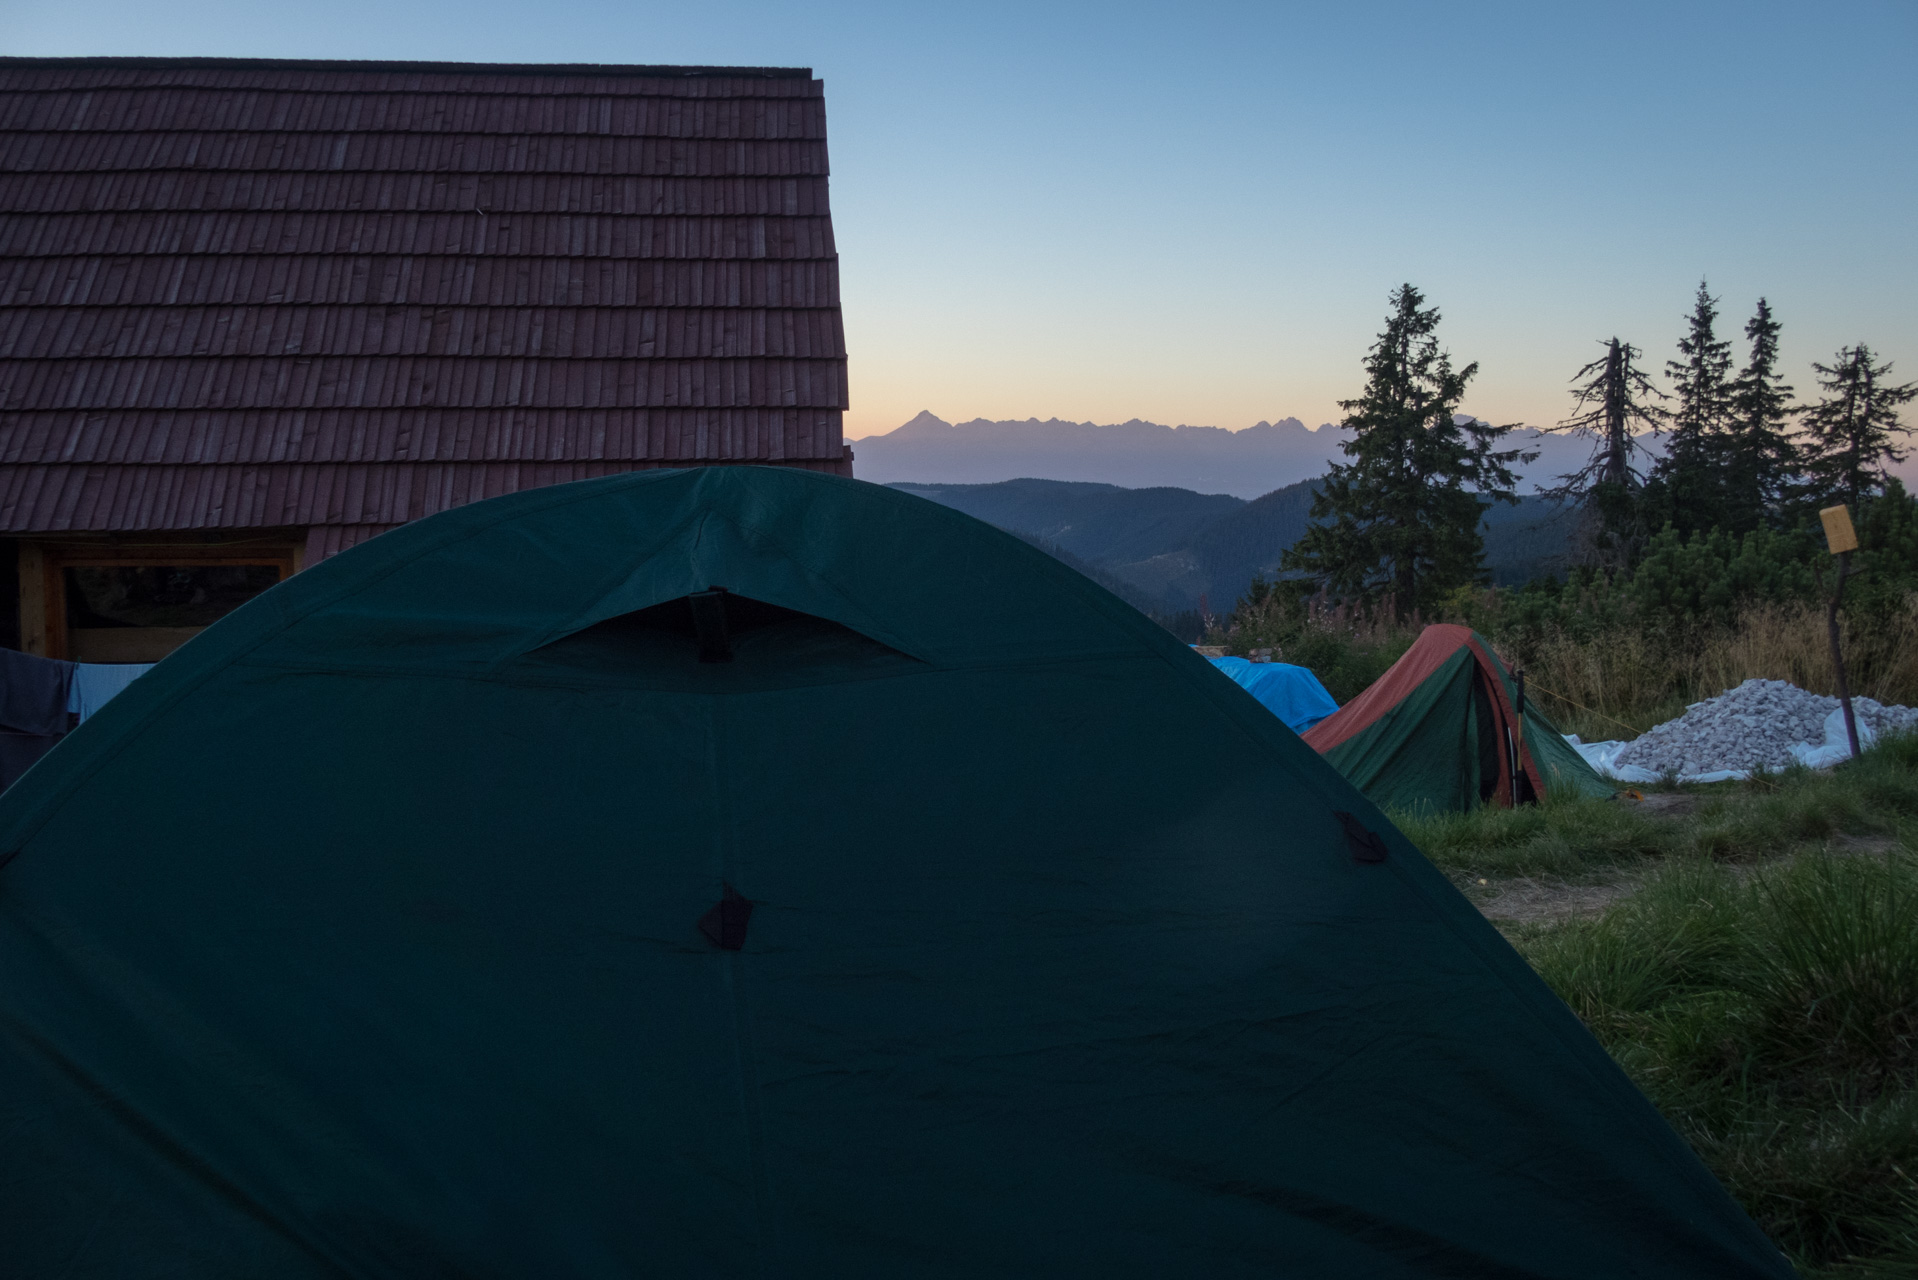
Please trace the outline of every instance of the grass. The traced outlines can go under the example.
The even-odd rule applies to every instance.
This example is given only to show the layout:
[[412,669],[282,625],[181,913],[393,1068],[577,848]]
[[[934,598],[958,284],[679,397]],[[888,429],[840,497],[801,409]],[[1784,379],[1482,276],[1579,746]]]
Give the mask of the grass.
[[1486,876],[1556,876],[1569,878],[1676,853],[1680,844],[1672,824],[1638,812],[1631,804],[1616,801],[1553,795],[1543,804],[1513,809],[1485,807],[1468,812],[1427,815],[1393,813],[1397,825],[1439,867],[1457,877]]
[[1759,1224],[1809,1277],[1918,1276],[1918,736],[1892,741],[1828,775],[1798,770],[1739,784],[1684,789],[1671,807],[1555,796],[1535,808],[1402,820],[1403,827],[1437,864],[1461,880],[1631,872],[1639,887],[1597,916],[1510,928],[1512,942],[1594,1033]]
[[1744,783],[1663,786],[1644,789],[1658,797],[1685,796],[1691,803],[1681,817],[1622,799],[1597,799],[1555,792],[1542,804],[1514,810],[1483,808],[1463,814],[1393,814],[1395,821],[1435,864],[1458,878],[1485,876],[1578,876],[1647,864],[1649,860],[1691,857],[1737,862],[1776,857],[1808,845],[1845,837],[1894,837],[1918,816],[1918,738],[1891,740],[1853,765],[1826,774],[1795,768]]
[[1702,858],[1676,861],[1659,870],[1638,893],[1595,920],[1564,923],[1520,940],[1521,949],[1774,1240],[1808,1273],[1910,1274],[1917,1265],[1918,1173],[1918,859],[1902,850],[1883,857],[1841,857],[1810,851],[1745,878]]

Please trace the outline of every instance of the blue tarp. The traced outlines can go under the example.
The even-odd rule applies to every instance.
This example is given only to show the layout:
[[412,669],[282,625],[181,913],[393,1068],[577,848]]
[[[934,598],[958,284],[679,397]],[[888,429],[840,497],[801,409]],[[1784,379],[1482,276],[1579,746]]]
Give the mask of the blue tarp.
[[1337,710],[1339,706],[1312,672],[1304,667],[1279,662],[1255,663],[1242,658],[1226,657],[1207,659],[1217,668],[1244,688],[1296,733],[1302,733]]

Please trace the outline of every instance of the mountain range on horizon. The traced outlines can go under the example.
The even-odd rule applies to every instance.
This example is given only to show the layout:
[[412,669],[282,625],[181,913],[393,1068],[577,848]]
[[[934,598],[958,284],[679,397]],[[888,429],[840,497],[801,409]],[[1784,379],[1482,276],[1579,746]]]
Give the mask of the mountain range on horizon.
[[[852,440],[855,476],[880,484],[977,485],[1025,478],[1105,484],[1134,489],[1168,487],[1251,500],[1320,475],[1344,456],[1338,449],[1345,433],[1333,423],[1311,428],[1291,417],[1238,430],[1209,426],[1168,426],[1137,419],[1109,425],[1059,420],[974,420],[954,425],[924,410],[896,430]],[[1538,460],[1521,468],[1520,492],[1531,492],[1583,464],[1590,452],[1589,440],[1520,427],[1510,438],[1513,445],[1540,451]]]

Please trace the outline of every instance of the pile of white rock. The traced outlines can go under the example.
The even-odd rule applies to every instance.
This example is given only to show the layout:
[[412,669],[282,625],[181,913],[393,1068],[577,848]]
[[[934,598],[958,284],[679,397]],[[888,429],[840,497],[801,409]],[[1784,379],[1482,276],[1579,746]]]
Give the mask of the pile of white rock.
[[[1660,725],[1628,743],[1574,744],[1599,771],[1627,781],[1649,781],[1668,776],[1702,781],[1747,776],[1754,770],[1783,768],[1795,762],[1819,768],[1849,757],[1849,745],[1838,698],[1812,694],[1783,681],[1751,679],[1715,698],[1691,705],[1682,716]],[[1869,698],[1852,699],[1862,748],[1881,734],[1918,730],[1918,709],[1883,705]]]

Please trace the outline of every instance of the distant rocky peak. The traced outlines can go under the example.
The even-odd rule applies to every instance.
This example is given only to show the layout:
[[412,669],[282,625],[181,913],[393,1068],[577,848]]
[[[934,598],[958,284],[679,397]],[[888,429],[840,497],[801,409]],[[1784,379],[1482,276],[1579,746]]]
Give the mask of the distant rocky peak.
[[954,425],[938,417],[928,410],[922,410],[913,418],[889,434],[896,438],[909,438],[937,435],[952,431]]

